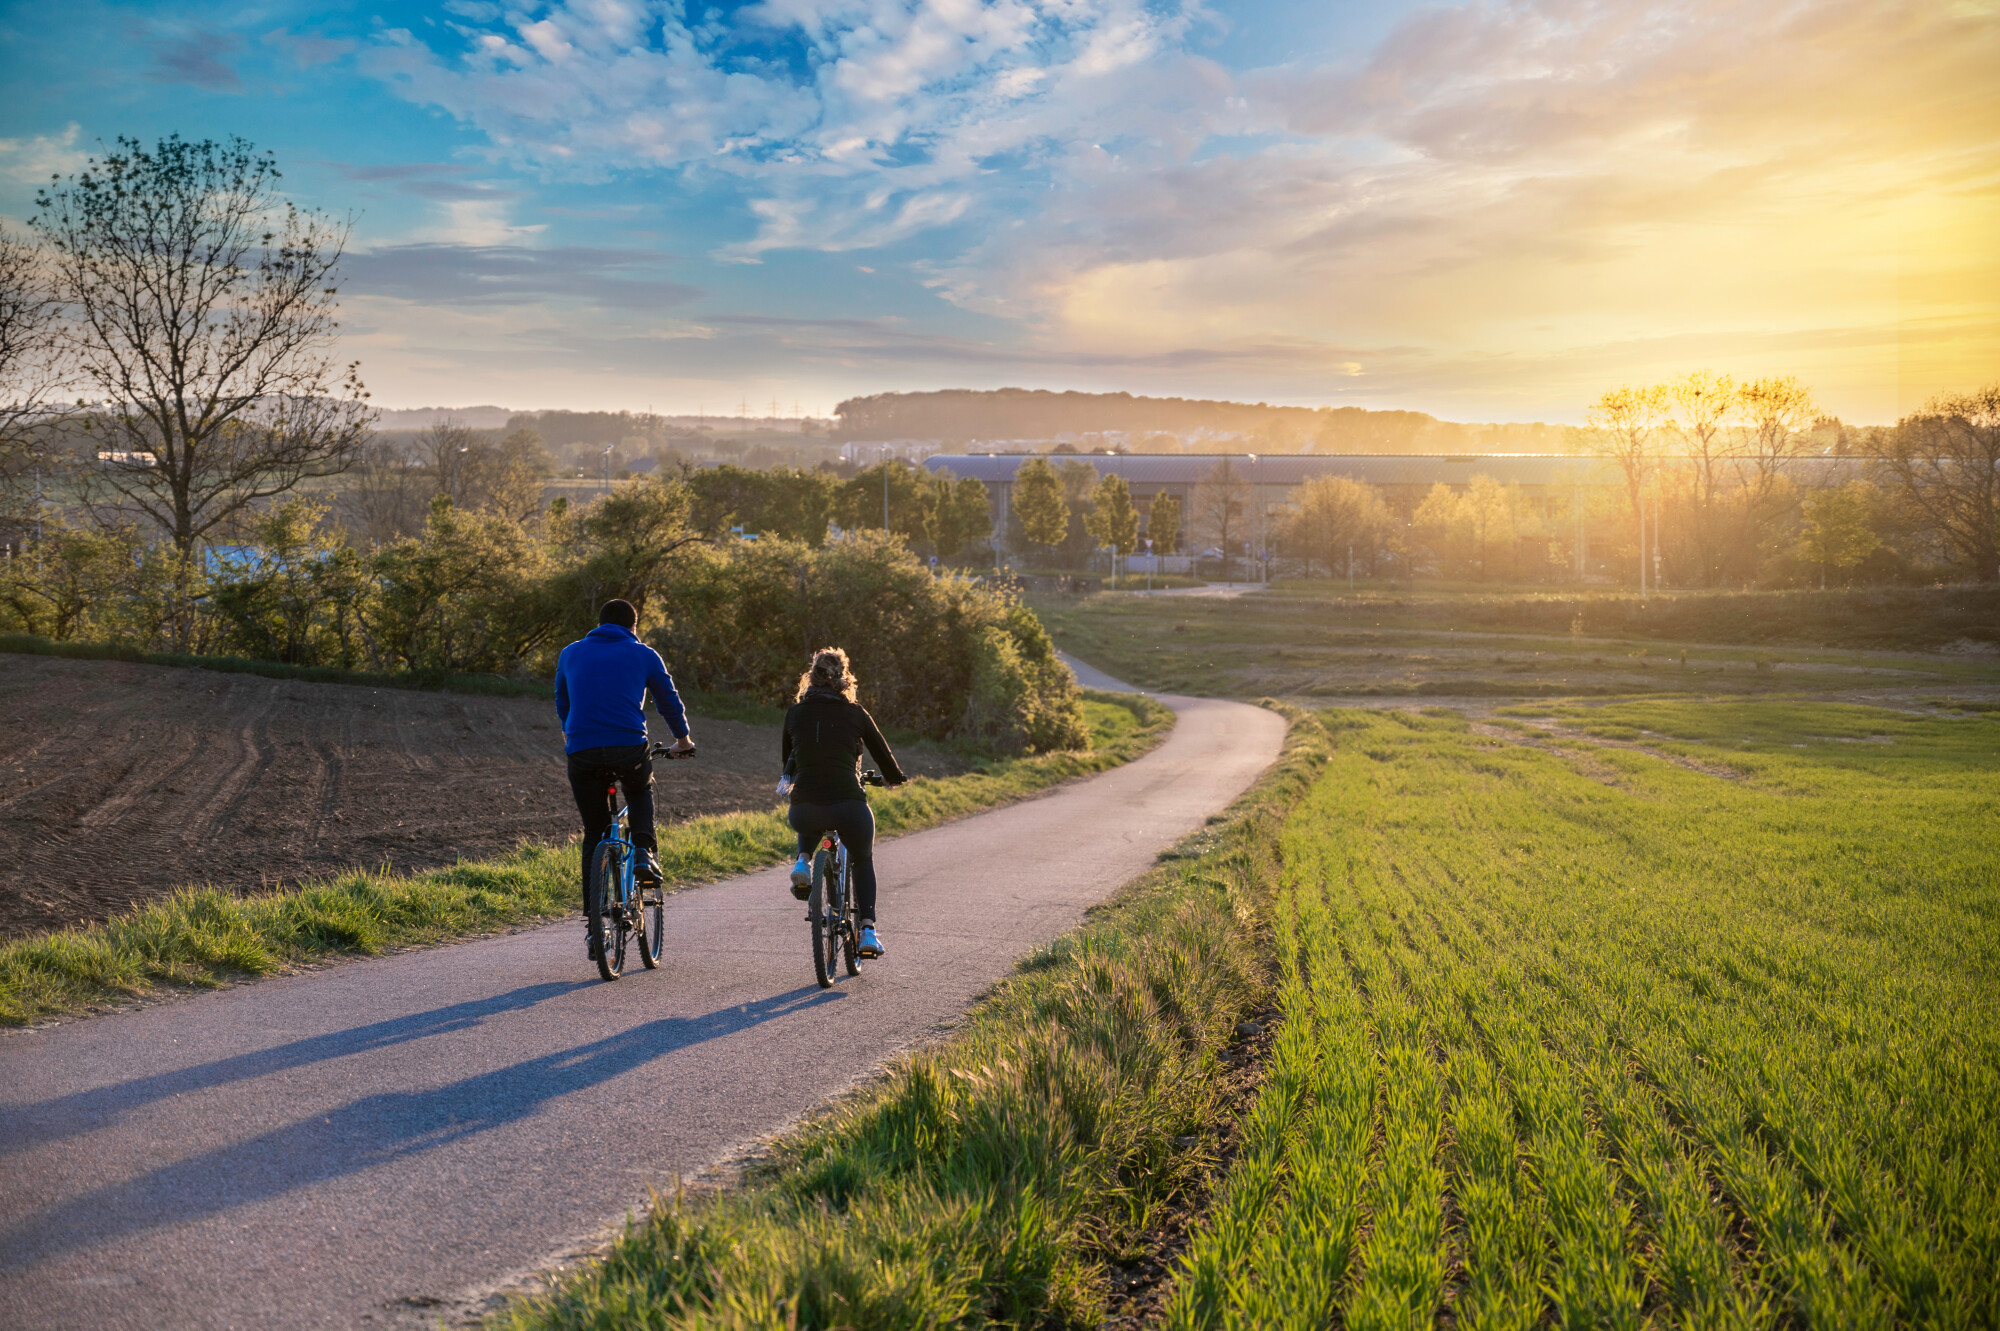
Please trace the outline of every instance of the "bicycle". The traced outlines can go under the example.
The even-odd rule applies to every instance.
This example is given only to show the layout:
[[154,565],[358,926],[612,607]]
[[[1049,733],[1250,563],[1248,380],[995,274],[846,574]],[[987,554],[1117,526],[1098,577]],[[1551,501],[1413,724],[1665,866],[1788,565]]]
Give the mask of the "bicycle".
[[[628,838],[628,809],[619,799],[619,787],[614,783],[607,788],[607,800],[613,812],[612,824],[594,851],[587,880],[586,915],[590,942],[601,978],[607,982],[618,979],[623,972],[629,943],[636,937],[641,962],[648,971],[659,967],[664,931],[664,882],[640,889],[635,877],[635,848]],[[675,753],[664,743],[654,743],[648,751],[648,757],[675,760],[695,757],[695,749]]]
[[[823,834],[813,859],[812,882],[808,898],[808,910],[815,975],[821,989],[831,988],[842,966],[849,977],[858,975],[861,958],[858,918],[855,913],[852,870],[848,850],[835,830]],[[866,769],[859,775],[863,784],[881,787],[887,783],[875,769]]]

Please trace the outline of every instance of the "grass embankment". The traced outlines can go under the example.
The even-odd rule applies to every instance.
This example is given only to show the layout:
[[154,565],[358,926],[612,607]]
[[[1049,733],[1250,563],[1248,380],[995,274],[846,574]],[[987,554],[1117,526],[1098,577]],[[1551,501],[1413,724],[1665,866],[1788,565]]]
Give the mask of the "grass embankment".
[[[580,894],[575,845],[525,845],[503,857],[408,875],[354,871],[329,881],[262,895],[240,896],[214,888],[192,887],[108,922],[0,944],[0,1024],[19,1024],[112,999],[139,996],[159,986],[210,986],[331,957],[441,941],[576,911]],[[1172,712],[1151,700],[1120,694],[1086,693],[1084,706],[1093,732],[1092,750],[986,762],[970,773],[938,780],[920,778],[872,797],[879,831],[885,836],[914,831],[1018,799],[1062,781],[1122,764],[1158,744],[1172,724]],[[679,886],[717,879],[780,861],[795,850],[794,836],[777,807],[772,810],[702,817],[660,828],[658,856],[669,883]]]
[[1327,713],[1334,757],[1281,831],[1285,884],[1276,908],[1285,1025],[1236,1162],[1195,1240],[1166,1318],[1169,1328],[1379,1326],[1955,1327],[2000,1325],[2000,1031],[1993,1000],[2000,954],[2000,719],[1924,719],[1868,708],[1737,702],[1705,706],[1649,702],[1573,711],[1569,720],[1639,749],[1594,744],[1532,725],[1496,737],[1447,715]]
[[[1566,612],[1502,628],[1486,616],[1497,605],[1526,601],[1479,594],[1337,597],[1320,588],[1283,588],[1237,598],[1155,598],[1103,595],[1074,599],[1034,597],[1034,608],[1060,646],[1134,685],[1198,695],[1306,699],[1367,696],[1568,697],[1687,692],[1757,695],[1887,688],[2000,686],[2000,659],[1800,647],[1718,646],[1707,628],[1720,630],[1748,611],[1733,602],[1768,604],[1774,594],[1687,594],[1670,620],[1686,644],[1651,634],[1623,639],[1599,635],[1623,630],[1630,617],[1606,614],[1570,633],[1576,615]],[[1558,596],[1534,601],[1544,608],[1571,604]],[[1705,606],[1722,616],[1713,626],[1701,616]],[[1621,602],[1607,596],[1592,604],[1607,608]]]
[[1236,1022],[1267,989],[1260,932],[1269,900],[1277,823],[1325,761],[1325,733],[1310,723],[1296,726],[1281,761],[1216,824],[1189,840],[1079,930],[1029,958],[948,1043],[899,1059],[876,1087],[785,1141],[744,1186],[703,1202],[669,1202],[633,1224],[605,1258],[495,1320],[518,1331],[570,1328],[917,1328],[1094,1324],[1107,1293],[1101,1263],[1121,1256],[1169,1201],[1183,1194],[1205,1163],[1198,1141],[1223,1112],[1220,1054]]

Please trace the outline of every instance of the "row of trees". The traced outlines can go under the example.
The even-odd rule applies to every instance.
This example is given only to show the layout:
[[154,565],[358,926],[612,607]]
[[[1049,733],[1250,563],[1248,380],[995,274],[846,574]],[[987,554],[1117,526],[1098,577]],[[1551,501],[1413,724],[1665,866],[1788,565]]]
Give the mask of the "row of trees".
[[[1587,410],[1588,444],[1615,466],[1623,485],[1628,530],[1620,533],[1628,558],[1658,559],[1662,572],[1682,585],[1755,584],[1801,540],[1812,548],[1818,568],[1854,568],[1873,551],[1897,547],[1908,563],[1955,564],[1981,581],[2000,577],[2000,383],[1969,393],[1943,393],[1890,429],[1863,432],[1856,454],[1862,474],[1839,486],[1801,484],[1798,461],[1833,449],[1821,442],[1826,424],[1808,388],[1789,376],[1743,381],[1705,369],[1659,384],[1618,387],[1601,395]],[[1645,551],[1638,546],[1641,524],[1652,524]]]

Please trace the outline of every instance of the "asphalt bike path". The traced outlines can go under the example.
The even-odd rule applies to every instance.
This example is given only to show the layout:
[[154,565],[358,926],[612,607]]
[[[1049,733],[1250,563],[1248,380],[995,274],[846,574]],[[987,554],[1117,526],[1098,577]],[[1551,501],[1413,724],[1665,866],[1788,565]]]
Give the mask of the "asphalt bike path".
[[[1250,785],[1280,751],[1283,719],[1242,703],[1166,697],[1179,722],[1158,749],[1131,764],[1023,802],[878,846],[885,956],[825,992],[814,983],[804,911],[779,867],[669,896],[663,967],[603,984],[586,957],[580,918],[513,934],[344,964],[138,1009],[0,1036],[0,1327],[382,1327],[468,1298],[513,1274],[539,1269],[642,1202],[785,1126],[957,1016],[1023,954],[1052,939]],[[701,779],[698,764],[661,764],[660,783]],[[1083,666],[1087,685],[1123,687]]]

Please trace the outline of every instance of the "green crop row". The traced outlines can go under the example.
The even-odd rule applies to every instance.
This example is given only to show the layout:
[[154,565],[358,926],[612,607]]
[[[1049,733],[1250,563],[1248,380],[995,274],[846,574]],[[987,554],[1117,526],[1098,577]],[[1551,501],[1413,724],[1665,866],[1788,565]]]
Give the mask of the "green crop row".
[[[1453,716],[1326,714],[1334,759],[1283,831],[1279,938],[1285,1020],[1250,1139],[1189,1246],[1169,1310],[1172,1327],[1462,1326],[1995,1327],[2000,1316],[2000,1025],[1994,1003],[2000,942],[2000,722],[1778,703],[1630,704],[1589,711],[1592,726],[1644,747],[1618,750],[1556,733],[1534,744]],[[1359,1205],[1327,1222],[1320,1179],[1339,1177]],[[1316,1228],[1328,1240],[1308,1254],[1287,1244]]]

